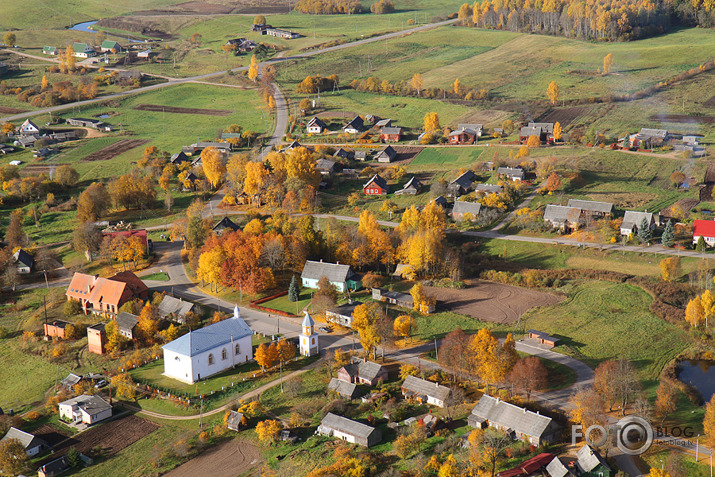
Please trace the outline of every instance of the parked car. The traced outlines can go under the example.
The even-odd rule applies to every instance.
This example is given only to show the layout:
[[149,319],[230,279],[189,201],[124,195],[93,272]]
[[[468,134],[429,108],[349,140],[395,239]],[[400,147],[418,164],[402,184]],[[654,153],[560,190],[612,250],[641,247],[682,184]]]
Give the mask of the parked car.
[[101,380],[95,384],[95,388],[98,389],[99,389],[108,385],[108,384],[106,380],[103,379]]

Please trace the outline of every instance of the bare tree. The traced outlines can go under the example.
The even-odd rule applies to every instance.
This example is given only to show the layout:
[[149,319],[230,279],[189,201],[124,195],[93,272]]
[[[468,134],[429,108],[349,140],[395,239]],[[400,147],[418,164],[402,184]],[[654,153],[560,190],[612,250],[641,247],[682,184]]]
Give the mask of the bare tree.
[[265,244],[261,253],[261,262],[275,270],[283,270],[285,265],[285,251],[280,241],[276,239],[273,239]]
[[491,466],[491,476],[494,477],[497,464],[504,451],[509,445],[511,443],[511,439],[507,436],[499,432],[491,430],[487,430],[481,434],[480,445],[483,451],[482,453],[484,460]]
[[445,401],[445,408],[447,412],[447,417],[451,420],[453,417],[455,409],[458,406],[465,403],[466,398],[466,394],[465,390],[461,387],[456,386],[451,388],[451,392]]

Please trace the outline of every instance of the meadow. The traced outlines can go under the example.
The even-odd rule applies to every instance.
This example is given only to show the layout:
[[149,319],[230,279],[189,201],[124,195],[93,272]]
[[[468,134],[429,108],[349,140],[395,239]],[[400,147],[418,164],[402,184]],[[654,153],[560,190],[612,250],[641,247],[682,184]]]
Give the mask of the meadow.
[[412,160],[407,169],[411,172],[419,172],[433,170],[443,170],[446,168],[453,169],[462,167],[467,168],[471,168],[479,159],[484,149],[478,148],[424,148],[421,153]]

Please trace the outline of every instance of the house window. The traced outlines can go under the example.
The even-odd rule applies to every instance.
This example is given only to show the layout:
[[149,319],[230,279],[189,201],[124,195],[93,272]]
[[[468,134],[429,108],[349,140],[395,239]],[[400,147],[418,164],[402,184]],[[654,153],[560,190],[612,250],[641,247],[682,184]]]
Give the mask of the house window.
[[222,360],[226,360],[228,356],[227,353],[226,349],[222,349]]
[[240,345],[237,343],[236,342],[235,349],[235,354],[238,355],[240,354]]
[[209,365],[213,365],[214,363],[214,356],[213,354],[209,354],[208,359],[208,363]]

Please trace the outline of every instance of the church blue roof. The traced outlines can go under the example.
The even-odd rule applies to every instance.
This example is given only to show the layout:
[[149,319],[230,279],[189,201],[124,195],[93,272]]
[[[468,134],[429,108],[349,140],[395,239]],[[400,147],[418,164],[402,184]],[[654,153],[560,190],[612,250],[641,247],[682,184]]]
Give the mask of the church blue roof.
[[306,310],[304,317],[304,319],[302,323],[302,327],[309,327],[314,326],[314,322],[312,318],[308,312]]
[[163,349],[187,356],[194,356],[230,342],[247,336],[251,336],[253,332],[243,319],[239,318],[231,318],[190,332],[163,346]]

